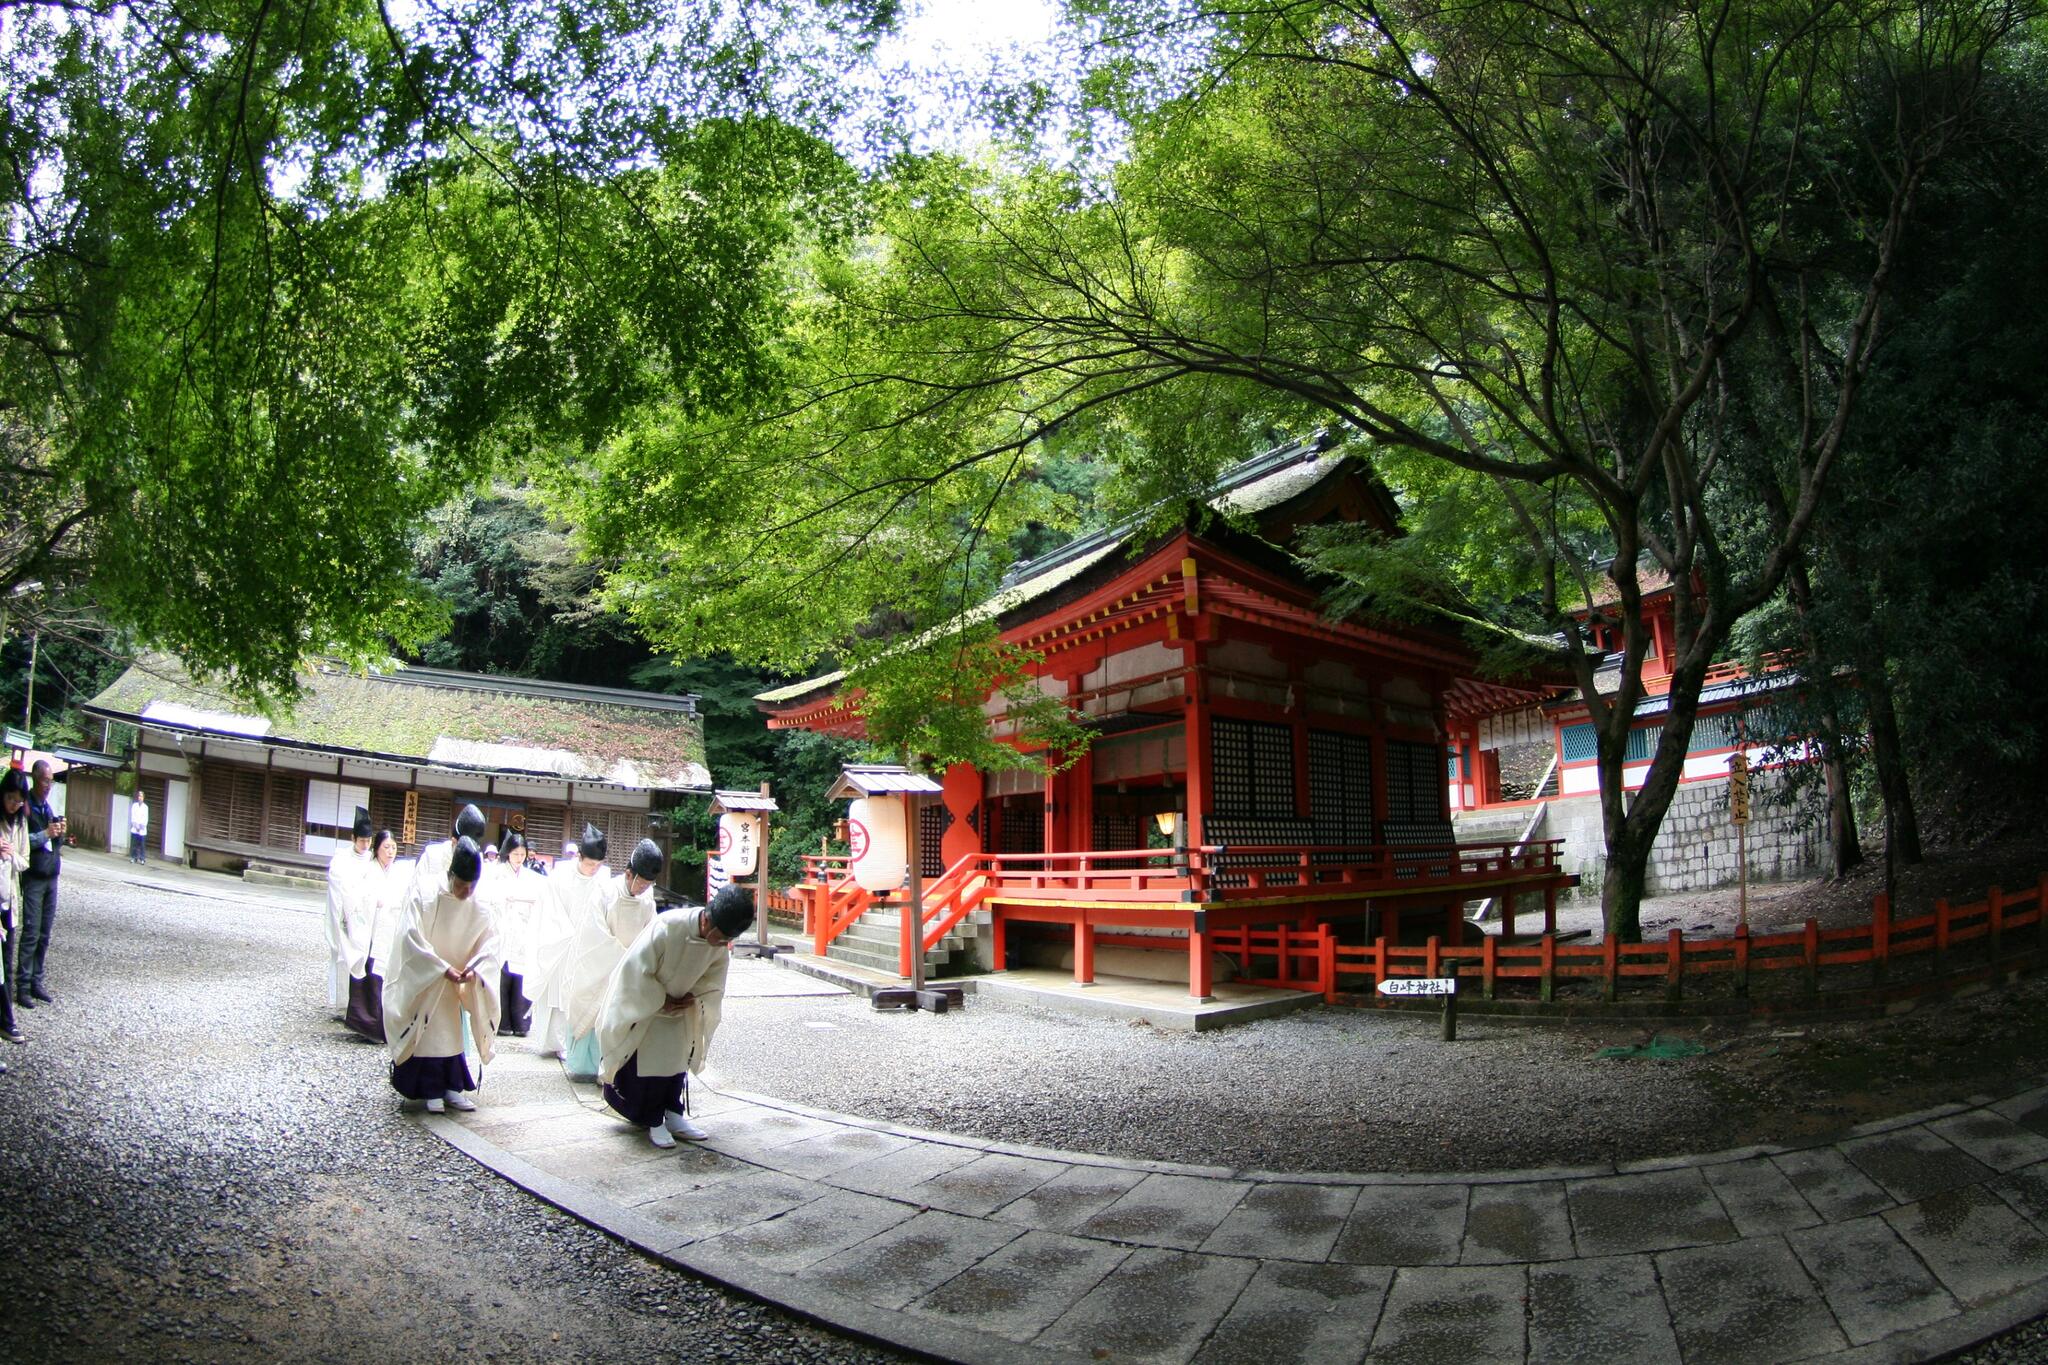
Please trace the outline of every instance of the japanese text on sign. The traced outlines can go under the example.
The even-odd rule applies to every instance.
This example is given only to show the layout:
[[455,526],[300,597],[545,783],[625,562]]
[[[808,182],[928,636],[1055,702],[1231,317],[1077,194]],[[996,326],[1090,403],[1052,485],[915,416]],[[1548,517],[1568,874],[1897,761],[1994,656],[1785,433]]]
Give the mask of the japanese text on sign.
[[1456,978],[1396,978],[1379,981],[1377,989],[1379,993],[1390,996],[1442,996],[1455,994],[1457,986]]

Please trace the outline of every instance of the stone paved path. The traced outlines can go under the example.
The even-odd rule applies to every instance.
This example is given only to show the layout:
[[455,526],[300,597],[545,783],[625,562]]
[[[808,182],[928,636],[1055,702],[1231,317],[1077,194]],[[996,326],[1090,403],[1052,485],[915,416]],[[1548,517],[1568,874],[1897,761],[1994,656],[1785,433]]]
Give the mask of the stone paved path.
[[557,1063],[514,1041],[490,1070],[479,1113],[423,1121],[476,1160],[652,1254],[856,1333],[955,1360],[1306,1361],[1634,1361],[1926,1360],[2048,1311],[2048,1087],[1867,1125],[1836,1142],[1801,1148],[1772,1146],[1636,1163],[1467,1175],[1293,1174],[1121,1160],[921,1132],[693,1084],[693,1108],[712,1140],[662,1153],[604,1108],[594,1086],[570,1084]]

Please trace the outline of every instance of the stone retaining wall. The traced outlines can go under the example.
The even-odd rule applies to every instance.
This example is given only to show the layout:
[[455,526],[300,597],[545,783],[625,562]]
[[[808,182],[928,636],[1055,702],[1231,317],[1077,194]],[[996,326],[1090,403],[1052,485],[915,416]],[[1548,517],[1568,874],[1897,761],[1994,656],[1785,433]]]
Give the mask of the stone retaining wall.
[[[1652,854],[1647,889],[1651,896],[1703,890],[1736,883],[1738,876],[1737,833],[1728,819],[1728,785],[1725,778],[1681,784],[1667,813]],[[1825,797],[1817,784],[1790,802],[1777,799],[1784,783],[1777,769],[1764,769],[1752,775],[1751,823],[1747,835],[1750,880],[1754,884],[1803,877],[1824,869],[1829,859]],[[1564,839],[1564,867],[1581,875],[1580,898],[1598,898],[1604,873],[1604,842],[1597,794],[1551,799],[1538,838]]]

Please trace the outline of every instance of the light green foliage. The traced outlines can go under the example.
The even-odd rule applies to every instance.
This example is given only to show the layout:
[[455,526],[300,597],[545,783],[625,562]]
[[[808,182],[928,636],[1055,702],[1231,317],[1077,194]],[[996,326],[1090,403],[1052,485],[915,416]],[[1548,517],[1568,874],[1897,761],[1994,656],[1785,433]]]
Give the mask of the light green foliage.
[[9,6],[0,38],[0,497],[19,515],[0,536],[0,592],[28,582],[89,595],[111,624],[256,698],[290,696],[294,666],[309,651],[366,661],[431,640],[445,619],[409,576],[411,525],[453,491],[478,484],[494,458],[544,439],[589,443],[656,387],[687,402],[730,402],[774,366],[759,335],[779,325],[760,271],[793,231],[826,235],[839,159],[806,131],[836,116],[830,75],[894,10],[889,4],[715,3],[673,12],[632,4],[587,11],[519,0],[399,13],[361,0],[233,1],[201,8],[143,0],[108,10],[49,2]]

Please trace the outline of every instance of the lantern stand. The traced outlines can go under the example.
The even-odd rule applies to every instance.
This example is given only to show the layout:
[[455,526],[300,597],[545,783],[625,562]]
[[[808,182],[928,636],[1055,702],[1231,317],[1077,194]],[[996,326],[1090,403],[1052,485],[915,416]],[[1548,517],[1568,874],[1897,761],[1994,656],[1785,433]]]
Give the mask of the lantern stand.
[[755,894],[757,912],[755,938],[751,942],[743,940],[734,942],[731,949],[737,957],[772,958],[777,954],[789,950],[789,945],[770,942],[768,935],[766,897],[768,886],[768,850],[771,813],[779,811],[779,805],[772,796],[770,784],[763,780],[757,793],[715,790],[710,806],[711,813],[721,818],[728,815],[759,821],[759,832],[756,839]]
[[888,794],[900,794],[905,814],[906,865],[904,883],[906,894],[902,915],[902,951],[910,965],[910,983],[907,987],[877,988],[871,996],[872,1008],[920,1010],[941,1013],[964,1004],[964,991],[958,986],[928,987],[924,981],[923,912],[920,811],[923,797],[943,791],[938,782],[903,765],[869,765],[846,765],[839,780],[828,793],[828,799],[868,798]]

